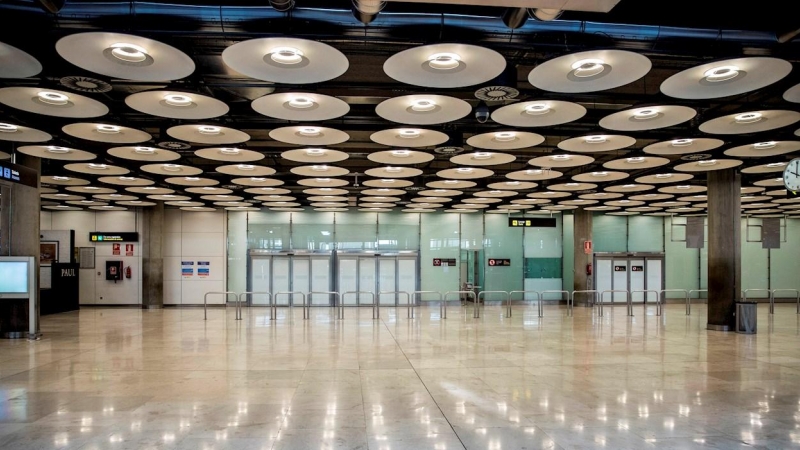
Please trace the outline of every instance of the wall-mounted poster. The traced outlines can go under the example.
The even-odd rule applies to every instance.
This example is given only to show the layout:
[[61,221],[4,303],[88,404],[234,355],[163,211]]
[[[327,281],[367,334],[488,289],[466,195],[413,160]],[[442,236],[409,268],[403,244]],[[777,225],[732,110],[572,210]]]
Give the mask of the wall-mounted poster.
[[40,266],[49,266],[53,263],[58,262],[58,253],[59,241],[40,241]]
[[193,277],[194,275],[194,261],[182,261],[181,264],[181,275],[184,277]]
[[198,261],[197,275],[200,277],[208,277],[210,274],[210,262],[208,261]]

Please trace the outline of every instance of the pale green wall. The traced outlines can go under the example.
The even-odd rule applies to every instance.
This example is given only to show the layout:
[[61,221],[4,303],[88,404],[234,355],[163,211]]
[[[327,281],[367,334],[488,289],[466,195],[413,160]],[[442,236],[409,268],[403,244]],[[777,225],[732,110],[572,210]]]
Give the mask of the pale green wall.
[[524,228],[508,228],[508,216],[500,214],[486,214],[485,219],[485,258],[507,258],[511,260],[511,267],[492,267],[485,265],[486,274],[485,279],[485,290],[497,290],[508,291],[523,290],[523,274],[524,262],[522,241]]
[[596,214],[592,219],[593,251],[597,253],[604,252],[623,252],[627,251],[627,236],[626,223],[628,218],[624,216],[613,216]]
[[562,233],[563,255],[562,261],[563,285],[562,290],[572,291],[574,286],[574,215],[570,214],[566,215],[562,215]]
[[[685,237],[685,227],[672,225],[673,218],[667,216],[663,222],[666,251],[665,252],[665,289],[683,289],[687,290],[698,289],[699,284],[700,268],[699,257],[700,249],[686,249],[686,242],[673,242],[674,239],[683,241]],[[684,294],[678,293],[668,293],[666,298],[682,298]],[[685,224],[685,219],[677,218],[675,223]]]
[[[420,244],[421,290],[428,290],[444,292],[459,290],[459,269],[458,265],[460,244],[459,231],[459,214],[444,214],[428,213],[421,216],[421,232],[422,238]],[[432,267],[433,258],[455,258],[457,263],[456,267]]]
[[654,216],[628,216],[628,229],[627,252],[664,252],[663,218]]

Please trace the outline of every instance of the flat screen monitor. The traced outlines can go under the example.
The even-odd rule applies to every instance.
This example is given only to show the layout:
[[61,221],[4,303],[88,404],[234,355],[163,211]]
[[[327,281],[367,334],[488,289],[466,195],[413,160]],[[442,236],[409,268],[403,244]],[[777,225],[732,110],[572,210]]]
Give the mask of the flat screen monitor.
[[28,298],[31,284],[30,280],[33,270],[31,266],[30,258],[22,257],[4,257],[0,259],[0,299],[5,298]]

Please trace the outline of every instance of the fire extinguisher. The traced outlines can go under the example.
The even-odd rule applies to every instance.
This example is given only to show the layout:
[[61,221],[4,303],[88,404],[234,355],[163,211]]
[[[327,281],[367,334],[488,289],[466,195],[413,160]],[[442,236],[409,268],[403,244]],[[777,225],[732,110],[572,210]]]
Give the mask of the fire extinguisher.
[[592,272],[593,268],[591,263],[586,266],[586,274],[590,276],[592,275]]
[[129,265],[125,270],[125,277],[129,279],[131,278],[132,274],[131,268]]

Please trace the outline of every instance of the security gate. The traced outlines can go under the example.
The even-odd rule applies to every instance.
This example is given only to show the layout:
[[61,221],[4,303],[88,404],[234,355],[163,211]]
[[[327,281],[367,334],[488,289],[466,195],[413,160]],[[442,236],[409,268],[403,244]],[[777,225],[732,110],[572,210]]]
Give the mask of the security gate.
[[[594,253],[594,285],[596,290],[600,292],[610,290],[621,291],[664,290],[665,279],[664,253]],[[605,302],[610,301],[614,303],[623,303],[627,301],[625,292],[617,292],[606,295]],[[632,302],[644,302],[644,293],[638,292],[632,294]],[[655,301],[651,297],[648,301]]]
[[[373,292],[381,305],[405,305],[408,301],[407,296],[394,294],[398,291],[413,292],[418,290],[418,254],[410,252],[395,254],[356,253],[337,253],[337,290],[342,293],[349,292]],[[370,304],[373,300],[371,296],[364,294],[354,294],[344,298],[343,303],[347,306],[353,306],[357,304]],[[379,292],[391,292],[379,295]]]
[[[274,296],[279,292],[324,292],[332,290],[331,264],[332,256],[330,252],[271,252],[259,250],[251,250],[248,290],[254,292],[270,292],[278,305],[300,304],[300,296],[290,295]],[[331,306],[333,300],[330,296],[320,295],[314,295],[310,300],[312,305],[321,306]],[[268,301],[265,296],[254,296],[251,305],[266,305]]]

